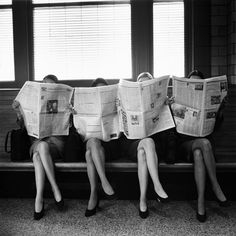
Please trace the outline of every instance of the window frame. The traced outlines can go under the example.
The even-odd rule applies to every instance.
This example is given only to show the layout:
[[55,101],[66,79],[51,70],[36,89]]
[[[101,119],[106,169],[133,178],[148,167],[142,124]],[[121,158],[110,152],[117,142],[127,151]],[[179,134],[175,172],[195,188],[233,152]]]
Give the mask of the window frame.
[[[64,3],[46,4],[32,4],[32,0],[12,0],[13,18],[14,55],[15,67],[15,81],[9,82],[0,81],[0,88],[19,88],[27,81],[33,81],[34,70],[33,53],[33,7],[44,6],[58,6],[65,5]],[[154,0],[130,0],[131,10],[131,57],[132,55],[131,70],[132,80],[136,79],[139,73],[144,71],[148,71],[153,74],[153,4]],[[184,21],[185,27],[185,70],[186,76],[193,66],[192,65],[194,61],[192,54],[194,41],[192,36],[194,23],[191,14],[193,7],[192,1],[184,0],[184,5],[185,17]],[[90,86],[92,81],[90,80],[76,80],[74,81],[66,80],[60,82],[73,86]],[[128,0],[126,1],[92,2],[88,4],[127,4]],[[66,5],[83,5],[88,3],[84,2],[78,3],[66,3]],[[118,80],[109,80],[109,84],[113,84],[118,82]],[[177,0],[168,0],[172,2]],[[169,1],[167,0],[159,0],[162,1]]]

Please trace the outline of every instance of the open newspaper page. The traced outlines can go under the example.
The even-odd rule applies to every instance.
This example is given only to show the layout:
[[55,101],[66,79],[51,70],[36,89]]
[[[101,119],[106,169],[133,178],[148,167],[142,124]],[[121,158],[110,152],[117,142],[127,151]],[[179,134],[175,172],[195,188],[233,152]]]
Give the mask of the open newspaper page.
[[201,80],[203,79],[195,79],[181,78],[173,77],[173,94],[175,98],[175,103],[171,105],[176,125],[177,132],[191,136],[202,137],[209,135],[214,129],[216,115],[221,103],[223,99],[227,93],[227,80],[226,76],[221,76],[217,77]]
[[205,136],[213,132],[215,124],[216,118],[217,113],[222,102],[226,95],[228,90],[227,78],[224,74],[224,76],[213,77],[211,78],[205,79],[205,94],[206,92],[205,99],[203,121],[202,127],[202,131],[201,136]]
[[23,86],[19,92],[15,99],[17,101],[20,103],[20,108],[22,116],[23,114],[25,126],[29,135],[38,138],[39,136],[39,104],[39,95],[40,87],[38,83],[34,82],[27,81]]
[[93,137],[104,141],[108,141],[112,139],[117,139],[119,136],[119,125],[117,111],[116,107],[117,89],[117,85],[110,85],[106,86],[85,88],[75,88],[74,97],[74,104],[75,114],[73,118],[75,127],[78,133],[80,133],[84,138],[86,140]]
[[119,98],[120,102],[119,113],[120,126],[127,138],[132,139],[140,139],[149,136],[153,134],[175,126],[168,106],[164,105],[166,99],[167,93],[167,87],[169,79],[169,76],[164,76],[156,79],[140,82],[133,82],[125,80],[121,80],[119,84]]
[[28,133],[28,135],[32,136],[36,138],[42,138],[54,135],[68,135],[69,129],[69,121],[70,113],[68,109],[73,92],[73,88],[66,85],[60,84],[52,84],[33,82],[27,81],[22,88],[17,96],[15,100],[19,101],[20,105],[24,118],[25,125]]
[[50,136],[67,135],[69,134],[70,118],[71,112],[70,114],[69,108],[71,101],[74,89],[72,87],[62,84],[44,83],[40,83],[40,108],[39,113],[40,127],[39,138],[47,137]]

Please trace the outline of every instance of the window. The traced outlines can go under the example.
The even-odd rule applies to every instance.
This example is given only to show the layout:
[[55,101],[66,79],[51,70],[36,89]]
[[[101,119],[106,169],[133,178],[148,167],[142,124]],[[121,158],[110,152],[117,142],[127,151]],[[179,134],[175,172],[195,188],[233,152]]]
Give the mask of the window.
[[2,0],[0,3],[0,56],[0,81],[13,81],[15,80],[14,73],[14,56],[13,37],[13,33],[12,12],[12,4],[11,0]]
[[[98,77],[103,77],[107,79],[131,78],[132,73],[131,50],[131,13],[130,4],[126,1],[119,1],[119,5],[112,1],[103,1],[100,5],[98,0],[91,3],[82,1],[73,4],[74,1],[69,1],[71,4],[60,4],[67,1],[53,0],[34,0],[33,19],[33,42],[34,76],[35,80],[40,80],[47,74],[55,74],[60,80],[81,80],[94,79]],[[45,3],[41,5],[38,3]]]
[[184,76],[185,69],[184,60],[184,2],[180,1],[175,2],[172,1],[168,2],[157,2],[153,4],[153,38],[154,46],[154,76],[159,76],[163,75],[168,74],[179,76]]

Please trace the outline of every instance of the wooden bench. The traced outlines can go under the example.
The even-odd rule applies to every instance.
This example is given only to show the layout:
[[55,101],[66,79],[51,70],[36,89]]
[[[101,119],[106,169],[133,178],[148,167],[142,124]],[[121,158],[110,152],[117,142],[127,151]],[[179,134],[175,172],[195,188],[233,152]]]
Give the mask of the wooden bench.
[[[236,101],[236,85],[231,85],[229,89],[229,101],[225,109],[225,119],[223,124],[219,131],[214,136],[216,148],[217,171],[224,172],[236,172]],[[4,148],[5,137],[7,132],[12,129],[17,128],[15,112],[12,110],[11,105],[19,90],[20,89],[0,89],[0,160],[0,171],[10,172],[11,171],[25,171],[29,172],[34,170],[32,161],[16,162],[10,162],[10,155],[5,153]],[[133,172],[137,171],[137,164],[122,159],[114,162],[106,163],[106,170],[112,172]],[[190,163],[180,163],[170,164],[160,163],[159,168],[160,172],[191,172],[194,166]],[[64,172],[86,172],[86,163],[82,162],[70,163],[57,162],[55,164],[57,171]]]

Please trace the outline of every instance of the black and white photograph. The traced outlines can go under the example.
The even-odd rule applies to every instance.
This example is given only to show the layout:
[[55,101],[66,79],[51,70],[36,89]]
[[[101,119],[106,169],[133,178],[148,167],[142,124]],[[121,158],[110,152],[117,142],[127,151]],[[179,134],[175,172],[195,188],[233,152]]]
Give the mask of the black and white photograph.
[[[188,236],[227,236],[236,235],[236,0],[0,0],[0,236],[44,236],[48,235],[63,236]],[[149,114],[157,114],[151,120]]]

